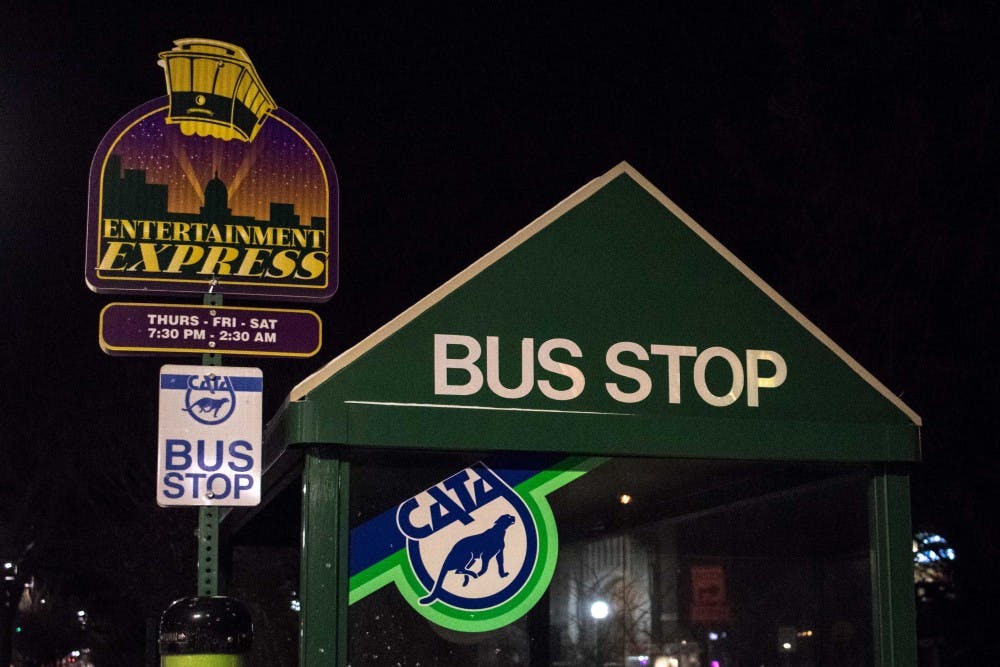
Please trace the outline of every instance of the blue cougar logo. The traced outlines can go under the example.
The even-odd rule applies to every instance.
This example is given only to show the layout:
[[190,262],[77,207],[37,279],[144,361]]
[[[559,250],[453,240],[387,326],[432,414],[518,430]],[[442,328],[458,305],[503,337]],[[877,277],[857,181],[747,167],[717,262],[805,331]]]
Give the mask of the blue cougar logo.
[[185,407],[180,408],[197,422],[208,425],[213,425],[225,422],[234,412],[236,405],[236,395],[231,378],[210,374],[205,376],[193,375],[188,376],[185,397]]
[[217,418],[219,411],[225,403],[229,402],[229,398],[223,398],[213,399],[209,397],[204,397],[192,403],[190,407],[181,409],[189,413],[196,409],[201,415],[212,411],[213,417]]
[[[536,522],[524,499],[498,475],[481,462],[477,462],[406,500],[397,507],[396,520],[398,530],[405,538],[409,564],[422,589],[412,601],[417,609],[440,609],[442,605],[465,611],[493,609],[516,596],[526,584],[535,568],[538,554],[539,535]],[[491,561],[496,561],[496,575],[489,575]]]
[[[468,585],[470,577],[478,578],[487,572],[491,559],[496,559],[499,577],[506,577],[510,574],[505,571],[503,562],[505,543],[504,537],[508,528],[517,521],[512,514],[504,514],[497,519],[492,527],[483,532],[460,539],[450,550],[442,566],[433,588],[427,596],[419,600],[419,604],[426,605],[438,599],[446,574],[451,571],[464,576],[463,587]],[[469,569],[477,559],[481,564],[477,573]]]

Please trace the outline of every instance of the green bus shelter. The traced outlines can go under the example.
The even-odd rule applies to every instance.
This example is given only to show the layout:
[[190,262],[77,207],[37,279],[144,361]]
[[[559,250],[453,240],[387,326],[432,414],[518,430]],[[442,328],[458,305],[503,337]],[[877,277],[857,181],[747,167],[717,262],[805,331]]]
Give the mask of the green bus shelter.
[[623,163],[585,186],[294,388],[266,432],[271,461],[264,484],[295,469],[302,479],[301,612],[300,665],[616,665],[664,667],[771,665],[915,665],[916,651],[908,466],[919,460],[919,416],[629,165]]

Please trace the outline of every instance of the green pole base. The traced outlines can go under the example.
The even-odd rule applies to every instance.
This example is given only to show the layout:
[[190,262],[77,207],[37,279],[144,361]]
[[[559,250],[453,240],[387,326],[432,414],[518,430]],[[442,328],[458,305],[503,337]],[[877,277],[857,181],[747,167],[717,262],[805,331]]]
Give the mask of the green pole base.
[[161,667],[243,667],[244,664],[242,656],[230,654],[192,654],[190,655],[181,655],[165,656],[161,657]]

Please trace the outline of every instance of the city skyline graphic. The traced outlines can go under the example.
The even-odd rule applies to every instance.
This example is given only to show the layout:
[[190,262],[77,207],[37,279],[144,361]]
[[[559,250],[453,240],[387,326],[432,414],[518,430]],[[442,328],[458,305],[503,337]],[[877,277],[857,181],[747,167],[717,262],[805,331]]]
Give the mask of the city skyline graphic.
[[263,120],[252,141],[220,139],[209,132],[185,132],[175,123],[168,122],[169,98],[160,96],[141,105],[118,120],[104,136],[91,162],[86,276],[89,287],[100,293],[201,293],[210,279],[231,295],[294,300],[327,301],[336,290],[338,281],[339,190],[335,169],[322,143],[297,117],[279,108],[273,109]]
[[313,148],[292,125],[275,113],[267,119],[253,142],[223,141],[209,136],[183,135],[177,126],[166,123],[167,109],[166,97],[162,103],[127,126],[113,141],[107,151],[98,156],[106,160],[113,154],[120,157],[124,169],[145,171],[148,184],[165,184],[169,190],[168,211],[195,214],[203,207],[206,184],[215,177],[226,183],[232,215],[267,220],[271,202],[293,203],[303,226],[315,218],[330,220],[331,196],[326,168]]

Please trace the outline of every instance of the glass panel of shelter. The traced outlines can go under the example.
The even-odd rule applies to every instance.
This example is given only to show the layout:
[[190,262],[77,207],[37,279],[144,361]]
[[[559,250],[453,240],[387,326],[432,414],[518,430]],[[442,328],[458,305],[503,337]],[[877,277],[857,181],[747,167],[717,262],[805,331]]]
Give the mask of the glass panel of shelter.
[[[856,465],[637,458],[611,458],[547,496],[558,529],[559,555],[547,592],[529,613],[506,626],[487,632],[468,633],[442,627],[419,615],[390,584],[354,601],[348,612],[349,664],[471,665],[710,667],[873,664],[866,469]],[[367,522],[478,460],[490,465],[490,454],[366,450],[351,455],[350,510],[352,533]]]

